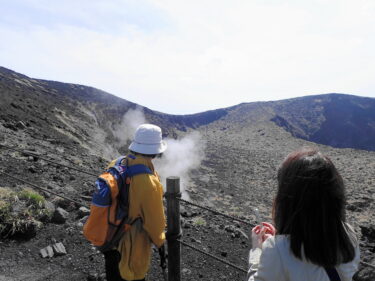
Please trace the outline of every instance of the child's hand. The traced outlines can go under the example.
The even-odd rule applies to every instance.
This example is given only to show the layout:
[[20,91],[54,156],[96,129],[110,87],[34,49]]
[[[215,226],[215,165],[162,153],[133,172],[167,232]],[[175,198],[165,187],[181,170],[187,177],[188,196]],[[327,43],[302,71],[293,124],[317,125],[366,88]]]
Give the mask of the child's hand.
[[269,223],[263,222],[261,223],[263,224],[255,226],[252,230],[251,236],[252,238],[252,247],[253,249],[257,248],[261,248],[264,241],[270,237],[275,235],[276,231],[273,225]]

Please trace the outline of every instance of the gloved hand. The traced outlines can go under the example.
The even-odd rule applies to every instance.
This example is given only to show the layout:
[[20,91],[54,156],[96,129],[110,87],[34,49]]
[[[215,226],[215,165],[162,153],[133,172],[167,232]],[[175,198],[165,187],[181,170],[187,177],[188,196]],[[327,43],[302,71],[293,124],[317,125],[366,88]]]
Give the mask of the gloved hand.
[[262,243],[268,238],[275,235],[276,231],[273,225],[269,223],[263,222],[262,221],[261,225],[258,225],[253,228],[251,233],[252,243],[252,249],[260,248],[262,247]]

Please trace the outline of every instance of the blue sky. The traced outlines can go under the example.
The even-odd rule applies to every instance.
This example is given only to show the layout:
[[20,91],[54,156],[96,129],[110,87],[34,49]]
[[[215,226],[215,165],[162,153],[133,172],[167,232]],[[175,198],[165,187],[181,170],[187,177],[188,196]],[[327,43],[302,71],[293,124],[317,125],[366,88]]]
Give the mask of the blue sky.
[[207,0],[203,1],[161,0],[105,0],[58,1],[54,0],[0,0],[2,15],[0,19],[0,65],[33,77],[89,85],[158,111],[179,114],[191,113],[229,106],[243,102],[275,100],[307,95],[336,92],[375,97],[375,0],[301,0],[297,1],[265,0]]

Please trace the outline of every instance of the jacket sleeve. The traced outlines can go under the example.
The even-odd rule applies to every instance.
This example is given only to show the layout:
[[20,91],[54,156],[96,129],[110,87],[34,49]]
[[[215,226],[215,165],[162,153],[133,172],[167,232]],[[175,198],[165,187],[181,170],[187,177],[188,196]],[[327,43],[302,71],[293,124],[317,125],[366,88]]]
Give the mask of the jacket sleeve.
[[154,244],[158,247],[162,246],[165,240],[165,235],[164,231],[165,229],[166,223],[163,204],[163,189],[158,179],[154,176],[149,176],[150,183],[150,187],[145,192],[141,205],[143,225],[144,230],[146,231]]
[[251,250],[249,257],[249,264],[248,281],[267,281],[282,280],[282,268],[281,259],[276,247],[275,244],[274,237],[268,239],[263,243],[262,250],[260,249]]

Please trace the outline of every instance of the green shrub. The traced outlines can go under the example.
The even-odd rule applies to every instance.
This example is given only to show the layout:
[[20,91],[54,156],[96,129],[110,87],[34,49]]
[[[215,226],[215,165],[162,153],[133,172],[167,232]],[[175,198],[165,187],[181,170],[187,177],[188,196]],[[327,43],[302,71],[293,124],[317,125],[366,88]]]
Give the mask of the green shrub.
[[17,197],[15,193],[8,189],[0,187],[0,222],[5,220],[8,219],[11,211],[11,203],[17,200]]
[[198,218],[194,218],[193,221],[194,225],[199,226],[206,226],[206,224],[207,224],[205,219],[201,217],[196,217]]
[[45,198],[41,195],[34,191],[30,189],[24,189],[18,193],[18,197],[21,199],[25,199],[27,201],[28,205],[32,206],[36,208],[41,208],[44,206]]
[[7,188],[0,187],[0,237],[6,238],[7,237],[12,237],[29,238],[35,235],[37,230],[41,227],[42,223],[40,221],[41,219],[51,215],[48,210],[44,207],[45,199],[43,196],[30,189],[24,189],[19,192],[14,192]]
[[14,192],[7,188],[0,187],[0,200],[7,198],[11,198],[11,197],[15,198],[16,195],[15,192]]
[[3,201],[5,200],[0,199],[0,233],[3,233],[5,230],[5,225],[3,222],[9,221],[10,217],[11,207],[10,203]]

